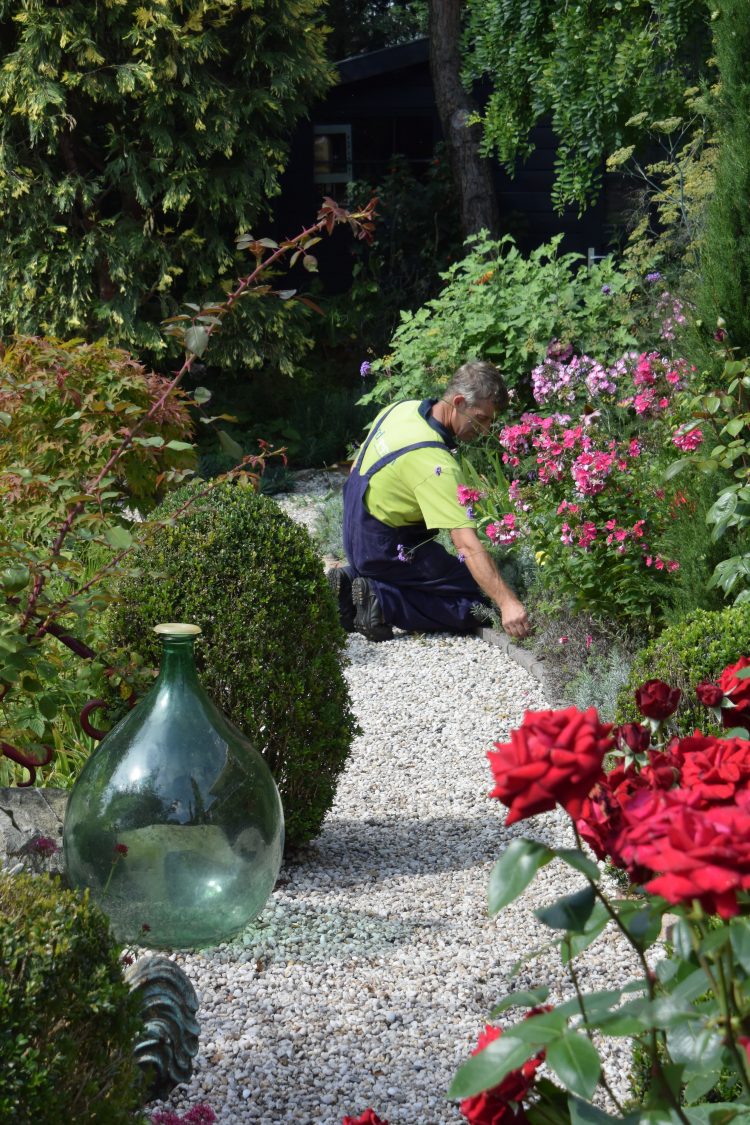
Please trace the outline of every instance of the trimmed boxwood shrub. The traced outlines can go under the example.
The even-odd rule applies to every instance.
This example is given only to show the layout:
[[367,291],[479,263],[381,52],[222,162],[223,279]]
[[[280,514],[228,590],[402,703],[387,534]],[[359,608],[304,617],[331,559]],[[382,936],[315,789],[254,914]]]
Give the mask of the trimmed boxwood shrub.
[[81,1125],[129,1125],[145,1119],[136,1111],[140,1103],[140,1074],[131,1051],[140,1028],[139,1003],[123,980],[117,945],[111,935],[107,918],[94,904],[45,876],[0,874],[0,1121],[21,1125],[61,1125],[68,1121]]
[[641,718],[634,700],[635,688],[646,680],[659,678],[683,692],[675,720],[685,735],[698,728],[705,732],[716,727],[711,725],[709,713],[695,698],[695,686],[702,681],[714,682],[725,667],[737,661],[741,655],[750,655],[750,603],[742,603],[719,611],[696,610],[674,625],[667,628],[638,654],[631,668],[627,683],[619,693],[616,718],[617,723],[636,721]]
[[[320,561],[306,531],[285,514],[273,500],[239,485],[219,483],[170,525],[145,530],[133,556],[137,574],[122,583],[117,601],[108,614],[109,642],[139,655],[152,668],[159,663],[159,643],[151,628],[158,622],[183,621],[199,624],[203,632],[196,649],[196,663],[203,685],[219,707],[257,745],[275,776],[284,806],[287,844],[301,844],[316,835],[333,800],[337,778],[344,767],[356,729],[341,665],[346,637]],[[202,481],[175,492],[158,512],[163,517],[206,488]]]

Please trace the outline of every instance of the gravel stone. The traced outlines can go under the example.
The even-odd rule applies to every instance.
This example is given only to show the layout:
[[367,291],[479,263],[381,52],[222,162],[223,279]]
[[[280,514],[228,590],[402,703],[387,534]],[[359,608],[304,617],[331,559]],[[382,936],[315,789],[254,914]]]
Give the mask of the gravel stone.
[[[357,1116],[369,1105],[392,1125],[456,1125],[464,1119],[445,1095],[455,1070],[471,1051],[493,1005],[508,992],[548,985],[554,999],[571,997],[574,987],[557,951],[546,948],[551,933],[534,916],[533,910],[581,887],[582,877],[556,860],[541,870],[529,890],[494,918],[487,917],[486,888],[493,862],[513,838],[524,834],[555,847],[573,845],[567,817],[558,810],[505,829],[505,809],[487,796],[492,781],[484,752],[521,722],[525,710],[549,707],[540,683],[499,648],[473,636],[396,634],[393,641],[375,644],[356,634],[349,636],[347,679],[361,729],[320,835],[286,863],[262,916],[240,936],[213,949],[173,955],[192,980],[200,999],[201,1044],[191,1084],[175,1091],[168,1105],[179,1112],[207,1100],[222,1125],[338,1125],[346,1114]],[[607,931],[576,963],[583,990],[617,986],[637,974],[637,964],[617,934]],[[606,1046],[606,1071],[617,1095],[628,1096],[629,1053],[626,1040]],[[305,493],[308,506],[319,502],[331,486],[324,479]]]

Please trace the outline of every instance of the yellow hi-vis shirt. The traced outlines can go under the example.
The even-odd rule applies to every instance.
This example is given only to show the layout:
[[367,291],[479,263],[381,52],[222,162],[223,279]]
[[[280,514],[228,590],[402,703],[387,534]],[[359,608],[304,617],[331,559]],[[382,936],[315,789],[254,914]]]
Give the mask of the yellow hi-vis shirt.
[[[424,522],[428,529],[455,529],[476,526],[458,500],[457,489],[461,483],[459,466],[446,444],[443,448],[422,448],[402,455],[378,471],[371,480],[365,495],[365,506],[370,514],[388,526],[396,527]],[[359,472],[363,474],[382,457],[393,451],[421,441],[441,441],[441,436],[419,412],[420,400],[407,400],[396,405],[380,427],[367,448]],[[387,411],[389,407],[379,413],[373,424],[373,429]]]

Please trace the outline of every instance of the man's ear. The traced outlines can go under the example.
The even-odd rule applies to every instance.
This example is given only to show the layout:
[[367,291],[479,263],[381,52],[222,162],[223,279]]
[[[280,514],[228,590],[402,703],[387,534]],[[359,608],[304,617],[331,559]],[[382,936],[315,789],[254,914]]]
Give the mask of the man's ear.
[[450,401],[451,405],[456,408],[461,409],[465,406],[466,402],[466,398],[461,394],[452,395],[452,399]]

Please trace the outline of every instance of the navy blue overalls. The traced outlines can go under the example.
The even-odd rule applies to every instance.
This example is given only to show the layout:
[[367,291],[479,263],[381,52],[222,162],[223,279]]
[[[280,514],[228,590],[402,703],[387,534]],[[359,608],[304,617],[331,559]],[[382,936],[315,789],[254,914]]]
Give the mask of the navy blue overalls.
[[[403,629],[420,632],[446,630],[464,632],[473,630],[479,623],[470,611],[476,603],[487,601],[466,566],[434,541],[435,531],[429,531],[423,522],[395,527],[388,526],[370,514],[365,506],[364,497],[373,475],[409,451],[421,448],[447,448],[445,441],[423,441],[392,451],[380,459],[363,475],[359,470],[365,452],[390,410],[371,431],[361,448],[354,467],[344,487],[344,545],[353,578],[360,574],[370,579],[387,623]],[[413,552],[409,562],[399,560],[399,545],[406,554]]]

